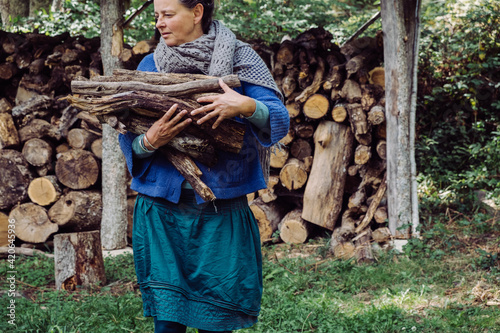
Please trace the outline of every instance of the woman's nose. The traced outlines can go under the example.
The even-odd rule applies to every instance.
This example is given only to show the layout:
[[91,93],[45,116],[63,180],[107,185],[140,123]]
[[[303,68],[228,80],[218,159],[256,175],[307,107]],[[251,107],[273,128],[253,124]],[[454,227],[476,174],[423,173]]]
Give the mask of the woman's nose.
[[164,21],[161,19],[157,19],[156,26],[158,28],[163,27],[164,25]]

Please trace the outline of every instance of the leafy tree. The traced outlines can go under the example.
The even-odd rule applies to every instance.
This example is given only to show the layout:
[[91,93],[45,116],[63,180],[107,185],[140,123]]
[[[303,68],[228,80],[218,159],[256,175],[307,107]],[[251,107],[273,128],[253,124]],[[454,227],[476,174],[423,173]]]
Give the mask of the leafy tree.
[[420,172],[431,176],[442,190],[451,189],[464,193],[474,189],[486,189],[500,195],[500,105],[498,101],[500,82],[500,50],[498,25],[500,25],[500,4],[495,1],[482,0],[462,2],[442,1],[424,4],[421,45],[417,126],[417,159]]

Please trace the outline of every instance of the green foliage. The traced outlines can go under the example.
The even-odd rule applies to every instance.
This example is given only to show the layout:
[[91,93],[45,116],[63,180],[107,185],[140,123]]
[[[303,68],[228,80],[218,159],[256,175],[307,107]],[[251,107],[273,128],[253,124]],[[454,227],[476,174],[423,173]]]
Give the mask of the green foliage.
[[9,30],[13,32],[31,32],[36,29],[40,33],[51,35],[58,35],[68,31],[72,35],[82,35],[87,38],[91,38],[99,35],[100,31],[100,9],[99,2],[90,0],[86,1],[70,0],[65,0],[62,11],[49,12],[42,8],[35,17],[21,18],[16,18]]
[[500,106],[498,102],[500,83],[500,48],[498,27],[500,23],[500,4],[493,1],[484,0],[475,2],[451,2],[444,1],[424,3],[419,68],[419,85],[417,115],[417,144],[416,155],[419,172],[432,177],[439,188],[452,190],[458,193],[468,193],[475,189],[484,189],[492,192],[493,196],[500,196]]
[[366,17],[372,15],[377,6],[378,1],[371,0],[357,1],[317,0],[299,0],[295,1],[283,0],[233,0],[231,1],[220,1],[216,14],[216,18],[222,21],[240,38],[244,40],[262,40],[269,43],[279,42],[286,34],[293,38],[308,29],[321,26],[332,32],[336,38],[347,38],[349,33],[354,31]]

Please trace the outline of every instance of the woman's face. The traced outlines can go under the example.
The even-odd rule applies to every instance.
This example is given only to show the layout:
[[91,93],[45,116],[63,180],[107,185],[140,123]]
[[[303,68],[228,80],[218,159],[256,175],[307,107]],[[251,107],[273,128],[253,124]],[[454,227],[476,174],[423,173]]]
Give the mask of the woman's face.
[[168,46],[177,46],[194,40],[202,36],[203,32],[201,24],[201,20],[203,13],[203,7],[200,3],[191,9],[186,7],[179,2],[179,0],[154,0],[155,18],[158,20],[156,26]]

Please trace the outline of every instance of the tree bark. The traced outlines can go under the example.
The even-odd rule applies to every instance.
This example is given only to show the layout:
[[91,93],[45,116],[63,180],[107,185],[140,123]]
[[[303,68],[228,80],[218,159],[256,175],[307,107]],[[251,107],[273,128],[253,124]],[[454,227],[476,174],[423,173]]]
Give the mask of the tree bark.
[[308,182],[305,189],[302,217],[308,221],[328,229],[333,230],[334,226],[341,211],[347,170],[352,157],[353,143],[354,139],[351,131],[349,127],[332,121],[323,121],[318,126],[314,135],[315,147],[314,159]]
[[78,286],[89,288],[98,284],[104,285],[106,281],[101,245],[101,241],[99,231],[88,231],[90,232],[70,233],[65,233],[54,235],[55,279],[56,289],[72,291]]
[[[393,235],[407,237],[412,233],[416,235],[419,222],[415,154],[415,131],[417,80],[417,72],[420,24],[420,0],[399,0],[391,1],[383,0],[381,4],[382,14],[382,23],[384,34],[384,49],[385,77],[387,137],[387,176],[389,227]],[[412,226],[404,230],[397,230],[404,226]]]
[[[108,125],[103,124],[103,133],[102,170],[104,170],[102,178],[103,207],[101,228],[102,242],[102,246],[106,249],[116,249],[125,247],[127,243],[127,213],[126,190],[126,169],[125,160],[120,148],[118,140],[118,133]],[[125,9],[123,1],[115,0],[101,0],[101,54],[103,67],[105,75],[112,75],[114,69],[121,67],[119,61],[119,56],[123,48],[123,30],[121,26]]]
[[102,194],[98,191],[89,191],[71,191],[59,199],[48,211],[48,215],[51,220],[59,225],[61,229],[74,232],[79,231],[85,231],[98,230],[100,227],[102,215]]

